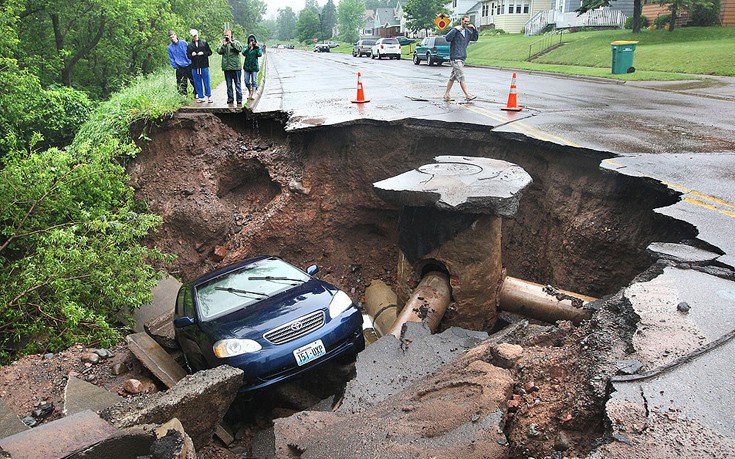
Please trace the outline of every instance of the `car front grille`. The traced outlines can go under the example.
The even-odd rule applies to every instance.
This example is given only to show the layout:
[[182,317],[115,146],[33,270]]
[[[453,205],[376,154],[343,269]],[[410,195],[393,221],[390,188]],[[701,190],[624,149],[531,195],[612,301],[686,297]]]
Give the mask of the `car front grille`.
[[324,311],[317,311],[317,312],[307,315],[281,326],[274,329],[264,334],[264,338],[273,344],[277,345],[284,344],[299,338],[320,328],[325,325],[325,316]]

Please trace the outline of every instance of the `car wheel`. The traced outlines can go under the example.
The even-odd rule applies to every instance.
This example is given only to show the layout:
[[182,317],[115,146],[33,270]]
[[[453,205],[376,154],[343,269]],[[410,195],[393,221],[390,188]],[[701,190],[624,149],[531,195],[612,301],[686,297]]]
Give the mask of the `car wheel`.
[[358,57],[358,54],[354,52],[352,53],[353,57]]
[[377,51],[377,55],[376,56],[378,60],[381,60],[382,58],[379,51],[378,53]]
[[434,65],[434,61],[432,55],[429,53],[427,53],[427,63],[429,66],[433,66]]
[[415,53],[414,52],[413,58],[413,62],[415,65],[419,65],[420,64],[420,60],[417,54]]
[[370,55],[371,59],[375,59],[375,56],[376,55],[372,54]]

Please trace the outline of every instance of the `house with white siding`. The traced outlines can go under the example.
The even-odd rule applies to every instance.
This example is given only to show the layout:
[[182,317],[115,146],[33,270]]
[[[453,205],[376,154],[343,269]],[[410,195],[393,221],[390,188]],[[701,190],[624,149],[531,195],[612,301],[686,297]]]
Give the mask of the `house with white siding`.
[[481,29],[486,28],[501,29],[509,33],[519,33],[523,31],[525,25],[533,15],[540,11],[551,9],[553,0],[487,0],[479,1],[453,0],[445,6],[451,12],[450,17],[454,26],[459,22],[462,16],[466,15],[470,17],[471,22]]

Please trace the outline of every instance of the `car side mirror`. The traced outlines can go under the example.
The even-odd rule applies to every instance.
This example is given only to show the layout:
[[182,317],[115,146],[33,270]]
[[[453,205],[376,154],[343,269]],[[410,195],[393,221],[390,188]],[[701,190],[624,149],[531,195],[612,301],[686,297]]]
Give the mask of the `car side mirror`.
[[317,265],[312,265],[308,267],[307,266],[306,272],[311,276],[312,276],[319,272],[319,269]]
[[186,316],[177,318],[173,321],[175,328],[182,328],[193,325],[197,322],[192,318],[187,316]]

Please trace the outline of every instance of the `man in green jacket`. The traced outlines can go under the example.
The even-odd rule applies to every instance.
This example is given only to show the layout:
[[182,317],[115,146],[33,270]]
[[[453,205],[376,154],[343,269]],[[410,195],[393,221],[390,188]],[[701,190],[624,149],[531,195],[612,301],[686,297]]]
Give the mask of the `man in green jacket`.
[[245,72],[245,84],[248,89],[249,95],[248,99],[253,99],[253,95],[257,90],[257,77],[259,69],[259,63],[258,58],[262,56],[262,50],[258,45],[255,35],[249,34],[247,42],[247,47],[241,52],[245,57],[244,65],[243,68]]
[[223,56],[221,64],[225,77],[227,92],[227,103],[232,104],[234,100],[233,93],[233,82],[234,84],[234,93],[238,105],[242,104],[241,73],[241,65],[240,54],[243,49],[243,45],[237,40],[233,39],[231,29],[224,30],[224,37],[222,42],[217,49],[217,53]]

